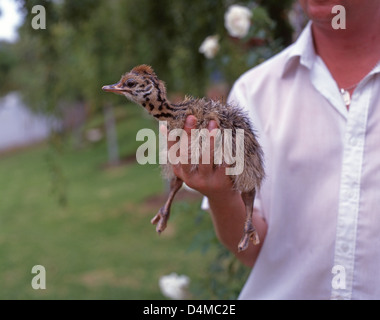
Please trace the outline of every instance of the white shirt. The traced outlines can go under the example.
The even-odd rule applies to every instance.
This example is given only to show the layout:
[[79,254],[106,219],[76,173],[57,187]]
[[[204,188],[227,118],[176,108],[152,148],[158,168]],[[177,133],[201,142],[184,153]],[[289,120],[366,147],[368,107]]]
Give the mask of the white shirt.
[[255,202],[263,217],[268,221],[268,231],[262,249],[239,298],[246,299],[380,299],[380,63],[358,85],[352,97],[352,101],[348,112],[336,83],[321,58],[314,52],[310,22],[297,41],[292,45],[268,61],[244,74],[235,84],[228,100],[248,109],[264,151],[267,177]]

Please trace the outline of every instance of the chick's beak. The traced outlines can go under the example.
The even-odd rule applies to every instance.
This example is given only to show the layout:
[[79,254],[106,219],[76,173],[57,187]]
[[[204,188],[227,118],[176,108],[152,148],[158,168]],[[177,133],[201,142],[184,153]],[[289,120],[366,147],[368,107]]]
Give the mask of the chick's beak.
[[122,94],[123,89],[122,86],[121,88],[119,83],[115,83],[117,84],[107,85],[103,86],[102,89],[103,91],[116,93],[118,94]]

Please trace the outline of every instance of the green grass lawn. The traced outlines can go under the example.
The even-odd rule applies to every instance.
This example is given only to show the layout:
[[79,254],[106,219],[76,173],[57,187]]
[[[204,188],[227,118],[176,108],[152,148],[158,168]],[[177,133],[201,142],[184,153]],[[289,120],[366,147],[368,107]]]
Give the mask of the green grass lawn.
[[[157,235],[150,221],[162,203],[148,200],[166,191],[157,165],[140,165],[132,161],[126,165],[107,169],[103,167],[107,159],[105,141],[88,144],[80,150],[75,151],[66,145],[63,152],[54,154],[53,159],[64,180],[51,173],[47,156],[53,152],[47,145],[41,145],[25,150],[3,155],[0,159],[0,299],[163,299],[158,286],[159,277],[174,272],[188,275],[191,279],[191,285],[198,286],[206,282],[210,274],[209,267],[217,252],[215,244],[204,254],[199,250],[189,250],[201,232],[210,232],[211,223],[207,214],[200,214],[200,198],[177,201],[173,206],[168,228],[161,236]],[[142,142],[135,142],[136,132],[143,127],[157,128],[157,123],[143,117],[143,111],[134,106],[117,109],[119,142],[122,156],[134,155],[136,149]],[[31,285],[33,275],[31,271],[34,265],[43,265],[46,270],[46,290],[34,290]],[[65,207],[60,206],[51,187],[55,185],[61,186],[63,181],[68,202]],[[95,120],[91,126],[98,126]]]

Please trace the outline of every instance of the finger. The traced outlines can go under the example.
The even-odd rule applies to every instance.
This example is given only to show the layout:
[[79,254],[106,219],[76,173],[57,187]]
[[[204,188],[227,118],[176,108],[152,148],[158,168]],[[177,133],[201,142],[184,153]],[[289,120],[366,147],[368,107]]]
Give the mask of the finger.
[[215,164],[214,159],[215,154],[214,153],[215,147],[215,143],[216,139],[221,138],[217,135],[220,134],[220,130],[219,130],[217,122],[215,120],[211,120],[208,125],[208,129],[210,133],[210,163],[214,165]]
[[188,115],[185,121],[184,129],[188,135],[189,137],[191,133],[191,129],[195,129],[198,121],[196,117],[192,115]]
[[167,126],[163,125],[162,124],[159,128],[160,133],[165,137],[167,137],[168,133],[168,131]]
[[205,175],[213,174],[212,173],[214,166],[214,149],[215,137],[218,133],[219,132],[217,123],[215,120],[211,120],[208,125],[207,130],[208,128],[208,138],[206,135],[205,139],[202,139],[202,151],[200,157],[200,162],[201,164],[198,169],[200,174]]
[[[191,137],[191,131],[196,128],[197,119],[194,115],[190,115],[185,119],[184,128],[178,128],[171,130],[168,134],[168,152],[169,162],[173,165],[179,164],[186,166],[183,170],[190,171],[191,153],[190,149]],[[176,173],[178,173],[180,169],[176,169]]]
[[181,156],[182,170],[185,172],[190,172],[191,166],[191,136],[192,132],[191,131],[196,128],[197,122],[198,121],[196,117],[192,115],[190,115],[186,118],[184,126],[184,131],[181,138]]
[[162,125],[159,127],[159,131],[161,135],[162,135],[165,140],[166,138],[167,148],[170,149],[170,147],[176,143],[176,141],[173,137],[172,131],[169,132],[168,127],[166,125]]
[[[187,148],[189,145],[191,137],[191,130],[196,128],[197,120],[196,116],[190,115],[186,118],[183,130],[182,135],[179,137],[174,141],[169,142],[168,146],[170,147],[179,141],[180,141],[180,150],[182,150],[187,153]],[[185,154],[181,154],[181,156],[185,156]]]
[[216,121],[214,120],[210,120],[210,121],[208,125],[208,130],[211,131],[214,129],[217,129],[218,127],[218,125]]

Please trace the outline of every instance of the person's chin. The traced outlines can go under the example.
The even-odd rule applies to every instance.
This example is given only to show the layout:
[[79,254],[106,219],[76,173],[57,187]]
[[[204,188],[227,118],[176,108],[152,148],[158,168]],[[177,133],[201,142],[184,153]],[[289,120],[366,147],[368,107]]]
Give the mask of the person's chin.
[[333,17],[332,8],[336,5],[341,5],[343,1],[341,0],[299,0],[302,6],[307,15],[311,20],[315,22],[326,23],[330,23]]

